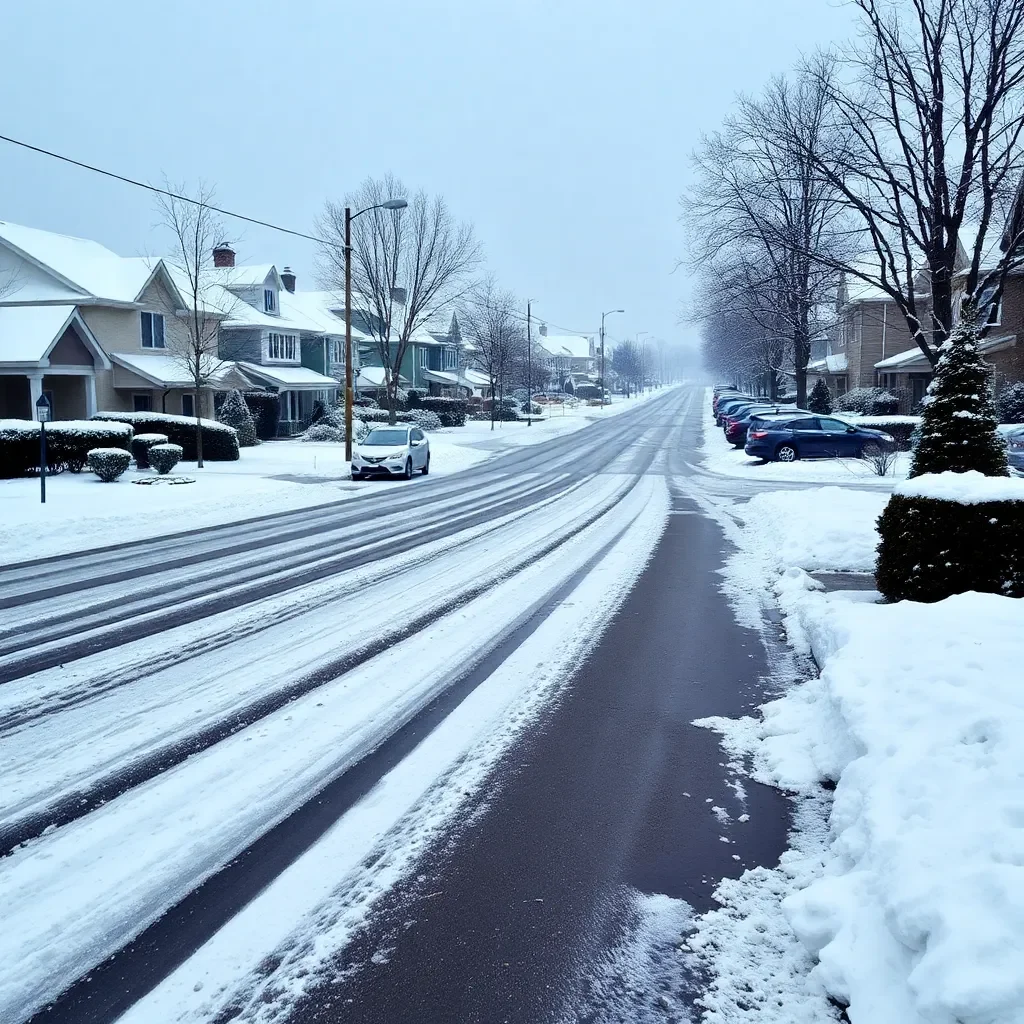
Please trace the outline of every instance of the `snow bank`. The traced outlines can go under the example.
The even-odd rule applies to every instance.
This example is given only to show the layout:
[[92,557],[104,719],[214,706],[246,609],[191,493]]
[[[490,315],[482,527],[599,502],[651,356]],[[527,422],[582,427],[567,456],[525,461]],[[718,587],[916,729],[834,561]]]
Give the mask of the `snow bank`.
[[988,477],[974,470],[962,473],[948,472],[936,474],[925,474],[903,482],[895,488],[894,493],[909,497],[933,498],[967,504],[1001,501],[1024,501],[1024,480],[1014,477]]
[[764,719],[706,723],[722,730],[733,747],[753,752],[763,774],[787,789],[813,795],[824,780],[837,780],[823,865],[781,902],[794,933],[818,962],[811,974],[832,997],[848,1005],[852,1024],[1022,1024],[1024,1011],[1024,771],[1019,740],[1024,728],[1024,696],[1018,667],[1024,659],[1024,601],[971,592],[934,604],[876,605],[862,595],[822,594],[806,575],[795,570],[782,579],[779,596],[792,634],[808,646],[822,668],[821,675],[762,708]]
[[779,568],[798,566],[808,570],[869,571],[873,570],[878,539],[875,524],[887,501],[886,494],[830,486],[806,490],[766,492],[756,495],[738,511],[747,527],[747,540]]

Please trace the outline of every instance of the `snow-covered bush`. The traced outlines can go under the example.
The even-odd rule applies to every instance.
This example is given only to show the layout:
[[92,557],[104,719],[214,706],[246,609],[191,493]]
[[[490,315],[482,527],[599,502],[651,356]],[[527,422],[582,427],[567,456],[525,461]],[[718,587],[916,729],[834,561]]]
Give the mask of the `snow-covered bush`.
[[521,411],[524,415],[531,415],[536,416],[542,414],[542,407],[536,403],[529,404],[526,402],[522,402]]
[[879,387],[861,387],[851,389],[836,399],[834,406],[836,412],[854,412],[866,415],[886,415],[897,414],[899,407],[899,397],[886,389]]
[[133,437],[131,443],[131,453],[135,460],[137,468],[142,469],[149,468],[148,450],[155,445],[168,443],[168,438],[165,434],[151,433],[138,434]]
[[465,424],[468,403],[465,399],[450,397],[428,395],[420,399],[419,408],[436,413],[440,419],[442,427],[459,427]]
[[962,473],[947,472],[920,476],[898,486],[878,521],[880,538],[876,575],[879,591],[890,600],[938,601],[955,594],[974,591],[1024,598],[1024,480],[987,476],[973,471]]
[[917,416],[868,416],[858,418],[854,421],[857,426],[880,431],[890,434],[894,439],[898,451],[910,451],[919,438],[919,433],[921,418]]
[[411,421],[424,431],[429,431],[441,429],[442,424],[440,418],[436,413],[429,410],[417,408],[414,408],[409,411],[408,415]]
[[[191,417],[155,412],[100,412],[92,420],[97,421],[119,422],[128,424],[141,432],[155,431],[166,434],[170,442],[180,445],[184,453],[183,458],[189,461],[197,460],[196,441],[196,420]],[[210,461],[236,461],[239,457],[239,446],[237,433],[234,428],[214,420],[200,419],[204,459]]]
[[180,445],[167,443],[155,445],[149,449],[149,461],[158,474],[165,475],[178,464],[182,457],[183,451]]
[[[365,423],[389,423],[389,414],[387,410],[383,409],[367,409],[362,408],[353,411],[353,415]],[[396,418],[396,422],[410,422],[410,414],[406,412],[398,412]]]
[[270,440],[277,436],[280,414],[280,398],[277,393],[265,391],[247,391],[242,393],[242,397],[250,411],[253,418],[255,432],[258,440]]
[[257,437],[255,423],[250,409],[239,390],[235,389],[230,392],[221,406],[218,415],[219,421],[237,430],[239,447],[249,447],[257,445],[260,441]]
[[832,396],[827,385],[823,379],[819,378],[815,383],[808,398],[808,410],[816,414],[827,415],[833,412]]
[[[66,469],[76,473],[85,467],[89,450],[102,447],[129,449],[133,429],[129,425],[86,421],[54,421],[46,425],[48,472],[60,472]],[[0,420],[0,479],[21,476],[38,471],[40,462],[40,423],[30,420]]]
[[1013,382],[1003,386],[1000,392],[998,405],[999,409],[1000,422],[1006,424],[1015,424],[1024,423],[1024,382]]
[[379,404],[374,398],[363,395],[356,395],[353,400],[353,404],[358,407],[369,409],[375,409],[379,408]]
[[316,442],[341,443],[345,441],[345,431],[323,421],[308,428],[301,436],[302,442]]
[[128,468],[131,457],[127,451],[119,448],[94,448],[87,452],[87,462],[89,469],[93,472],[104,482],[112,482],[118,479]]

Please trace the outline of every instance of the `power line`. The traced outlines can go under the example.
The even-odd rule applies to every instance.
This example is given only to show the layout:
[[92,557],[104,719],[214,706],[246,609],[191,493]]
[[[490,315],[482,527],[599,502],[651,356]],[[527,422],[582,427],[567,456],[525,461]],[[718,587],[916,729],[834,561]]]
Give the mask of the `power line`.
[[[345,245],[222,208],[126,176],[8,136],[0,134],[0,140],[36,153],[144,190],[196,206],[202,207],[222,215],[332,248],[343,250]],[[576,331],[540,318],[535,318],[539,322],[570,334],[583,336],[594,333]],[[514,313],[516,318],[525,323],[527,317]],[[462,299],[477,305],[486,305],[471,299]]]

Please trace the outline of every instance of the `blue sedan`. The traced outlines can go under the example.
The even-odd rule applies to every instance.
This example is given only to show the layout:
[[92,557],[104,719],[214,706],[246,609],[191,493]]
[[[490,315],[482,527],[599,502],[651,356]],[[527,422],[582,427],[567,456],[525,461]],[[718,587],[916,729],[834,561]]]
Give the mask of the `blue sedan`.
[[895,445],[894,439],[884,432],[857,427],[840,420],[822,416],[803,415],[788,419],[754,420],[748,429],[745,450],[746,454],[768,461],[792,462],[799,459],[814,458],[861,457],[873,450],[891,450]]

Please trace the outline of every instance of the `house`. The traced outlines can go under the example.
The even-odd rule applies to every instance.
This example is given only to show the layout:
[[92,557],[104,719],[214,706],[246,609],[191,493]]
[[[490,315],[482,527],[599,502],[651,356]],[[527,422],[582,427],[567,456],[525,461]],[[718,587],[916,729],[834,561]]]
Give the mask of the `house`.
[[[182,360],[175,355],[188,342],[181,316],[184,302],[163,259],[123,258],[93,241],[0,221],[0,417],[30,418],[39,394],[47,393],[55,419],[89,417],[99,409],[153,411],[193,414],[194,395]],[[217,368],[219,385],[237,386],[232,367]],[[203,414],[213,414],[212,389],[202,395]]]
[[[221,243],[213,251],[214,267],[210,274],[211,282],[222,291],[218,304],[225,314],[220,326],[219,353],[221,359],[234,362],[243,375],[259,387],[280,395],[280,434],[287,435],[300,431],[311,418],[315,402],[332,403],[338,399],[339,379],[307,364],[313,361],[312,354],[329,346],[332,365],[339,352],[337,341],[344,333],[343,323],[332,317],[330,323],[321,315],[308,315],[305,300],[296,297],[294,276],[288,268],[283,276],[272,264],[236,265],[235,252],[228,243]],[[309,306],[316,310],[317,303],[310,301]]]
[[[838,287],[834,323],[831,329],[812,343],[812,358],[808,365],[808,391],[817,379],[823,379],[834,395],[841,395],[854,388],[873,387],[878,383],[876,363],[909,347],[912,339],[904,317],[893,299],[884,292],[858,278],[843,274]],[[864,273],[873,273],[868,267]]]
[[593,377],[600,354],[596,349],[594,338],[575,335],[550,335],[546,325],[542,324],[538,330],[537,348],[542,358],[546,360],[553,375],[558,378],[557,385],[560,390],[566,379],[583,380]]

